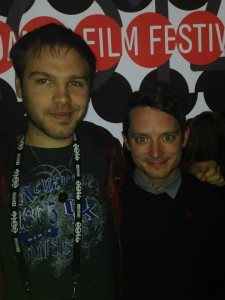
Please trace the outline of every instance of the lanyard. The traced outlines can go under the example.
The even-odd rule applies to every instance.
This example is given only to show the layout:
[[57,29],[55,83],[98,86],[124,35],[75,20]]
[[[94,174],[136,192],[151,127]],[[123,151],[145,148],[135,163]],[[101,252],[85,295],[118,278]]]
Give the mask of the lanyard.
[[[10,210],[11,232],[12,237],[17,260],[21,275],[23,281],[30,299],[32,299],[30,287],[29,275],[27,267],[23,253],[21,248],[21,244],[19,238],[19,211],[18,207],[19,193],[20,179],[21,167],[22,155],[25,143],[26,137],[25,135],[22,135],[17,146],[15,163],[13,171],[11,186]],[[81,248],[82,226],[82,208],[81,204],[82,198],[82,186],[81,167],[80,146],[77,139],[76,135],[74,135],[73,151],[74,155],[75,171],[76,178],[75,183],[75,196],[74,229],[74,242],[73,265],[72,263],[73,269],[73,290],[72,299],[77,299],[76,291],[76,287],[79,279],[80,273],[80,260]]]

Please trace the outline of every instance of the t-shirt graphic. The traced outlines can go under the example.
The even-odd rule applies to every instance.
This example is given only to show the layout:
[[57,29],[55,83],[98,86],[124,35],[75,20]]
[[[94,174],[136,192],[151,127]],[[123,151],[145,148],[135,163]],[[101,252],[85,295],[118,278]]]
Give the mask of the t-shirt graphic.
[[[23,181],[20,188],[19,203],[19,218],[20,238],[24,254],[30,273],[49,271],[56,278],[62,276],[66,269],[70,268],[73,257],[74,237],[74,212],[75,178],[74,172],[62,163],[54,167],[50,164],[35,165],[27,172],[28,176],[23,176]],[[87,261],[93,248],[97,246],[102,241],[104,228],[105,216],[105,209],[100,200],[100,189],[98,181],[90,174],[82,176],[82,220],[83,224],[82,229],[82,242],[81,261]],[[65,203],[59,202],[58,196],[61,191],[66,191],[68,198]]]

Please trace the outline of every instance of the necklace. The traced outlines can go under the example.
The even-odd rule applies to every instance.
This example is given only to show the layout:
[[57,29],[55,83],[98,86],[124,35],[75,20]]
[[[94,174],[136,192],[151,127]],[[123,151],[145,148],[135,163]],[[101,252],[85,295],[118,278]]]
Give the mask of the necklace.
[[[12,176],[11,185],[10,206],[9,208],[10,212],[10,216],[11,234],[19,270],[20,270],[22,281],[24,283],[28,297],[32,300],[32,293],[31,289],[29,273],[27,267],[25,258],[23,254],[21,242],[19,238],[20,229],[19,228],[19,192],[20,182],[21,164],[23,156],[23,152],[26,138],[26,135],[22,135],[17,146],[14,166]],[[77,284],[80,276],[80,264],[81,248],[82,226],[82,210],[81,206],[82,196],[82,188],[81,165],[80,146],[76,134],[74,134],[73,153],[74,162],[75,166],[75,177],[74,220],[74,240],[72,269],[73,287],[71,299],[78,299],[76,291]]]
[[[60,189],[60,191],[58,195],[58,201],[62,203],[65,203],[68,199],[68,193],[62,189],[61,188],[60,186],[61,191]],[[45,167],[43,163],[40,159],[35,152],[33,147],[28,144],[29,149],[39,164],[40,165],[43,167],[46,172],[47,173],[48,173],[46,168]],[[73,152],[72,152],[67,169],[69,170],[73,161]],[[57,186],[57,182],[53,180],[54,187],[55,186]]]

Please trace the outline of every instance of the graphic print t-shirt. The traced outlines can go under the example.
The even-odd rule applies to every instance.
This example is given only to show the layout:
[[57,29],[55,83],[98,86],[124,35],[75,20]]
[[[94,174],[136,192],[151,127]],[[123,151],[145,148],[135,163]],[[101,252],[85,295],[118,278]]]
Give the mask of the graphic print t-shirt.
[[[30,148],[26,146],[23,154],[26,158],[27,163],[22,165],[22,170],[20,186],[19,211],[20,238],[31,280],[31,290],[34,295],[32,299],[62,299],[71,299],[73,286],[72,275],[72,267],[74,240],[74,203],[75,179],[72,146],[59,149],[52,149]],[[99,167],[95,168],[94,164],[92,170],[87,171],[85,166],[91,163],[86,159],[82,165],[84,169],[82,177],[83,194],[82,201],[82,211],[83,225],[81,259],[81,278],[78,290],[81,299],[104,299],[113,299],[113,292],[112,277],[110,271],[111,258],[109,248],[107,214],[101,186],[101,180],[98,176]],[[65,203],[59,202],[58,197],[59,193],[65,191],[69,197]]]

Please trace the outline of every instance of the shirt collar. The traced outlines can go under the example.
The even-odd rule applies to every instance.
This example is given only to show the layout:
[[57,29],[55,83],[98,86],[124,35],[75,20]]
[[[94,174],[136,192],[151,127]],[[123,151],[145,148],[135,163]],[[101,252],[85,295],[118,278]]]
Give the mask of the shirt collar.
[[179,168],[176,176],[173,180],[166,184],[161,186],[157,187],[149,183],[147,183],[140,178],[137,174],[136,170],[134,171],[133,176],[134,181],[138,186],[144,190],[153,194],[157,194],[166,193],[174,200],[177,194],[177,193],[182,181],[182,176],[180,171]]

